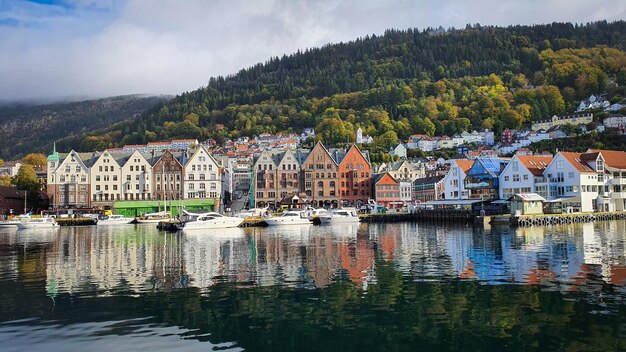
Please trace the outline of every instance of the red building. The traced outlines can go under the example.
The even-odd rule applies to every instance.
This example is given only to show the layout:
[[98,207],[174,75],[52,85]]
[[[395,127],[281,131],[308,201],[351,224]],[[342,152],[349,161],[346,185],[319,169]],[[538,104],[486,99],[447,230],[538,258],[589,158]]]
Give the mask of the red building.
[[25,192],[13,187],[0,186],[0,216],[4,216],[22,214],[24,210],[25,206]]
[[367,200],[372,197],[371,182],[371,165],[368,159],[359,149],[356,145],[352,145],[339,164],[339,183],[340,197],[342,205],[359,207],[363,204],[367,203]]
[[375,198],[377,203],[384,206],[388,208],[392,208],[397,207],[401,204],[400,197],[400,187],[399,182],[395,179],[388,173],[376,175],[374,179],[374,188]]

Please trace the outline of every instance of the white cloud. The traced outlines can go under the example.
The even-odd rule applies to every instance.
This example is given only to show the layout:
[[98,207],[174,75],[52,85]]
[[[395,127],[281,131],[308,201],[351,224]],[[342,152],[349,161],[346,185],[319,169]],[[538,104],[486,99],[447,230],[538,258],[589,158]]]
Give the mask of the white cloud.
[[386,28],[462,27],[468,23],[504,25],[542,23],[557,21],[585,22],[603,19],[614,20],[626,17],[626,2],[617,0],[608,1],[556,0],[505,1],[489,0],[473,1],[345,0],[300,1],[284,0],[250,1],[204,0],[170,1],[138,0],[119,1],[71,0],[64,6],[50,6],[19,2],[0,9],[0,99],[60,96],[102,96],[136,93],[159,93],[174,94],[204,86],[211,76],[230,74],[271,57],[333,42],[348,41],[367,34],[382,33]]

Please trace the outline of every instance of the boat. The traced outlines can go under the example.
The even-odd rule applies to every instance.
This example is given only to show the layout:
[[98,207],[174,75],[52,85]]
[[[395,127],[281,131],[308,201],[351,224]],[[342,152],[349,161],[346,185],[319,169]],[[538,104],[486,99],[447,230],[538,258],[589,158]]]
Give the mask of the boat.
[[137,223],[142,224],[152,224],[161,222],[166,221],[173,221],[174,219],[170,217],[166,210],[162,212],[152,213],[147,213],[143,214],[143,216],[136,219]]
[[217,229],[237,227],[245,220],[242,218],[225,216],[216,212],[190,212],[183,210],[185,214],[185,221],[180,225],[183,230],[194,230]]
[[46,228],[53,228],[59,226],[55,219],[51,217],[45,217],[41,218],[31,218],[24,222],[21,222],[17,224],[18,229],[23,229]]
[[289,225],[297,225],[312,224],[308,218],[308,214],[303,210],[296,209],[294,210],[289,210],[284,212],[281,216],[268,218],[264,219],[265,223],[270,226]]
[[122,215],[108,215],[110,216],[105,216],[98,219],[97,224],[98,225],[114,225],[129,224],[135,220],[134,218],[129,218]]
[[28,221],[26,220],[30,219],[30,214],[25,214],[27,215],[20,215],[19,218],[14,218],[6,220],[0,221],[0,228],[17,228],[17,224],[23,222]]
[[269,207],[270,206],[263,208],[254,208],[246,210],[243,211],[236,214],[235,213],[235,217],[245,218],[250,217],[263,217],[267,216]]
[[313,220],[323,215],[329,214],[328,213],[328,211],[326,209],[322,208],[309,208],[305,210],[305,211],[309,220]]
[[338,209],[334,209],[331,213],[324,215],[318,216],[322,224],[328,224],[351,223],[359,223],[359,218],[357,212],[355,208],[342,208]]

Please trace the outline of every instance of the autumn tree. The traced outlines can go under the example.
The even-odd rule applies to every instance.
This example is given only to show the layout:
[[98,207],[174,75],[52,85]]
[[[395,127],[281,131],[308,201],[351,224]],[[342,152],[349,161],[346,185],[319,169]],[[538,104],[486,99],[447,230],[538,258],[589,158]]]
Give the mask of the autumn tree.
[[32,166],[35,168],[43,168],[47,167],[47,158],[44,154],[38,153],[30,153],[20,160],[23,164],[27,164]]

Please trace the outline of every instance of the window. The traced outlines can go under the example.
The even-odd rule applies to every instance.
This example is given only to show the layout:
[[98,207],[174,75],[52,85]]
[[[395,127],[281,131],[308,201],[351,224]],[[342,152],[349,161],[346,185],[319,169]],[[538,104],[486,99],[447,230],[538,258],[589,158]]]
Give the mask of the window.
[[510,177],[509,176],[505,176],[504,179],[505,181],[509,181]]
[[518,182],[520,181],[519,174],[514,174],[513,177],[513,182]]
[[569,179],[573,179],[575,177],[575,173],[573,172],[568,172],[568,177]]
[[528,175],[526,174],[524,175],[523,176],[523,180],[528,180]]

